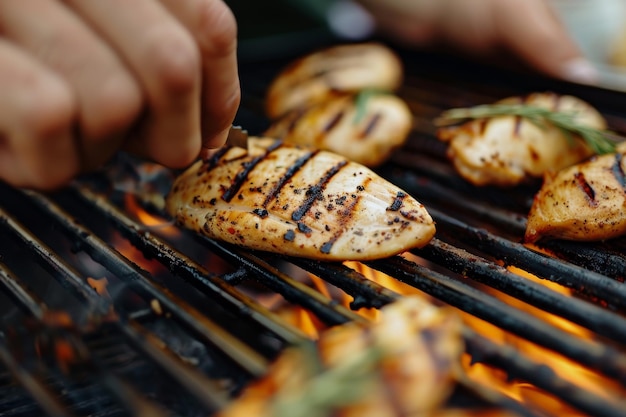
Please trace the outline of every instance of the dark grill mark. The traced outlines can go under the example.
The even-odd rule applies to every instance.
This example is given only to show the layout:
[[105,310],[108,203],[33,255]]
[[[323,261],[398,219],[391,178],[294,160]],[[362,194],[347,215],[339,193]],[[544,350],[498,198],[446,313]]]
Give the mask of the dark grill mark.
[[294,130],[297,125],[299,121],[306,113],[305,109],[300,109],[295,111],[293,116],[291,120],[290,120],[285,133],[285,136],[289,135]]
[[[338,218],[339,226],[340,226],[337,231],[330,240],[325,243],[320,247],[320,251],[325,254],[329,253],[333,245],[346,229],[346,225],[350,220],[355,212],[355,208],[361,198],[355,196],[354,200],[344,209],[337,212],[341,217]],[[330,231],[330,229],[327,225],[325,230]]]
[[288,230],[284,235],[284,239],[291,242],[295,240],[295,234],[294,230]]
[[322,133],[327,133],[331,131],[341,120],[344,116],[345,114],[345,110],[344,112],[343,110],[339,112],[326,124],[322,130]]
[[258,209],[254,209],[253,212],[254,214],[260,216],[258,217],[264,218],[268,217],[268,212],[266,209],[262,208],[256,208]]
[[382,114],[378,113],[375,113],[370,119],[365,129],[361,134],[360,137],[363,138],[367,137],[374,129],[378,123],[382,118]]
[[479,122],[479,134],[482,135],[486,132],[485,131],[490,119],[481,119]]
[[585,194],[591,206],[596,206],[597,202],[595,199],[595,191],[591,186],[586,180],[582,172],[577,172],[574,176],[577,185]]
[[401,208],[403,200],[406,196],[405,192],[398,191],[396,196],[391,206],[386,209],[388,211],[397,211]]
[[617,153],[615,156],[615,161],[611,169],[614,176],[622,188],[626,191],[626,177],[622,167],[623,154]]
[[295,210],[292,214],[292,219],[295,221],[300,221],[304,215],[308,212],[314,203],[320,196],[325,187],[332,177],[340,171],[347,163],[347,161],[342,161],[327,171],[317,184],[309,188],[306,192],[307,198],[302,205]]
[[219,161],[230,148],[226,146],[224,146],[214,153],[211,157],[204,161],[197,173],[198,177],[205,173],[210,171],[217,165]]
[[266,207],[270,202],[270,201],[274,200],[282,188],[302,167],[307,162],[320,151],[316,150],[314,151],[308,152],[304,155],[296,160],[291,166],[279,180],[276,185],[268,194],[266,198],[263,203],[263,207]]
[[222,199],[229,203],[238,192],[243,185],[252,170],[273,151],[281,146],[283,142],[277,141],[271,145],[264,154],[254,158],[251,160],[242,164],[243,169],[237,173],[235,177],[231,182],[231,186],[223,192]]
[[521,130],[522,121],[522,117],[518,115],[519,116],[515,116],[515,122],[514,126],[513,135],[515,137],[519,136],[520,128]]
[[324,254],[329,254],[331,250],[332,246],[336,240],[336,238],[334,238],[329,241],[325,243],[320,247],[320,251]]
[[312,229],[305,224],[300,222],[298,222],[297,225],[299,231],[305,234],[308,234],[312,232]]

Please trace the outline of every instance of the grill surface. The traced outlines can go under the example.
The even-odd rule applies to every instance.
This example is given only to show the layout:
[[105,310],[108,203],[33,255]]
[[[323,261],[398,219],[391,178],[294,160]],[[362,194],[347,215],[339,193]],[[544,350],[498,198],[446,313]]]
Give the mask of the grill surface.
[[[301,306],[327,326],[366,319],[297,279],[307,271],[353,297],[350,308],[380,308],[402,295],[369,279],[353,265],[317,262],[249,251],[203,238],[173,227],[152,228],[140,222],[124,203],[125,194],[103,176],[84,179],[51,196],[0,185],[0,307],[3,319],[0,340],[0,416],[141,415],[207,415],[221,408],[248,382],[260,376],[284,347],[308,339],[306,334],[266,307],[260,299],[280,294],[287,304]],[[515,343],[493,341],[474,326],[466,325],[463,335],[471,361],[503,370],[512,381],[524,381],[557,398],[583,415],[626,416],[626,406],[620,396],[626,383],[626,303],[624,239],[594,244],[555,242],[542,246],[549,256],[521,245],[526,215],[537,184],[506,190],[473,187],[457,177],[443,156],[444,148],[434,137],[431,119],[447,108],[490,102],[509,95],[544,90],[574,94],[594,104],[609,120],[612,130],[624,132],[626,115],[618,106],[625,98],[618,93],[485,68],[442,55],[404,55],[407,79],[400,92],[415,113],[415,128],[406,147],[378,172],[422,201],[437,222],[437,236],[425,249],[412,251],[419,263],[399,256],[365,264],[512,335],[564,357],[607,378],[606,396],[597,395],[542,363],[517,350]],[[285,62],[270,61],[242,67],[244,99],[238,122],[254,134],[267,125],[262,113],[264,88]],[[452,400],[464,404],[501,407],[529,416],[548,414],[540,405],[523,404],[486,385],[462,380]],[[586,337],[577,336],[502,299],[503,293],[520,303],[561,318],[586,331]],[[511,271],[511,265],[571,291],[571,296]],[[99,295],[92,286],[106,276],[108,296]],[[144,210],[155,210],[144,197]]]

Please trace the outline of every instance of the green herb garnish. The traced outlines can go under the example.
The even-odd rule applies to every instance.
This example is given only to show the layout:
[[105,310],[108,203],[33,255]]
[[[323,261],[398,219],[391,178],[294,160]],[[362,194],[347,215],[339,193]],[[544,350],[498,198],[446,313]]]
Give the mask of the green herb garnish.
[[362,121],[366,114],[367,104],[370,98],[377,95],[391,94],[391,92],[383,90],[373,89],[366,89],[360,91],[356,94],[355,101],[356,112],[353,123],[357,124]]
[[381,348],[373,346],[348,358],[338,366],[326,368],[321,363],[316,349],[304,346],[302,353],[304,361],[303,366],[307,367],[308,361],[312,361],[313,365],[306,369],[308,376],[304,385],[289,395],[280,392],[273,401],[271,415],[275,417],[325,417],[332,414],[333,410],[353,403],[363,396],[367,388],[376,380],[378,371],[377,367],[382,357]]
[[609,131],[601,130],[581,124],[577,121],[575,112],[567,112],[555,111],[540,107],[521,104],[492,104],[466,108],[456,108],[445,111],[435,122],[438,127],[457,123],[461,120],[487,118],[502,116],[520,116],[543,128],[550,124],[560,129],[573,144],[573,136],[576,135],[583,139],[592,150],[598,154],[612,153],[616,152],[616,136]]

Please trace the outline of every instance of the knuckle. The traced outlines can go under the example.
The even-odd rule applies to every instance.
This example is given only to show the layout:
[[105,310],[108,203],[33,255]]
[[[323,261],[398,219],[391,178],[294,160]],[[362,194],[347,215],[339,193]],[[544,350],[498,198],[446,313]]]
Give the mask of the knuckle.
[[74,96],[69,89],[59,82],[49,82],[32,85],[28,91],[25,91],[16,109],[19,124],[29,136],[37,138],[43,138],[55,135],[59,132],[70,129],[75,119],[77,110]]
[[200,43],[204,51],[207,51],[213,55],[224,55],[232,53],[236,49],[237,29],[237,25],[235,17],[230,8],[222,1],[209,0],[199,1],[197,8],[198,27]]
[[168,94],[189,94],[199,87],[201,69],[199,51],[192,37],[187,33],[181,30],[163,30],[150,41],[149,54],[149,64],[161,92]]
[[127,77],[117,75],[103,81],[102,86],[89,97],[91,104],[89,111],[91,117],[85,115],[90,119],[85,121],[85,133],[87,137],[98,139],[106,138],[113,134],[121,132],[129,128],[139,116],[142,109],[142,97],[140,87]]

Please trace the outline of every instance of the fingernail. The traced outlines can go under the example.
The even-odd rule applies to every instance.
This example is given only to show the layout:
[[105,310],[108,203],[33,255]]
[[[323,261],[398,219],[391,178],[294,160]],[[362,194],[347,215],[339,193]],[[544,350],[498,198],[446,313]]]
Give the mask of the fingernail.
[[586,84],[595,84],[598,82],[599,76],[598,70],[594,67],[592,63],[583,58],[577,58],[563,64],[562,75],[564,79],[574,82]]

